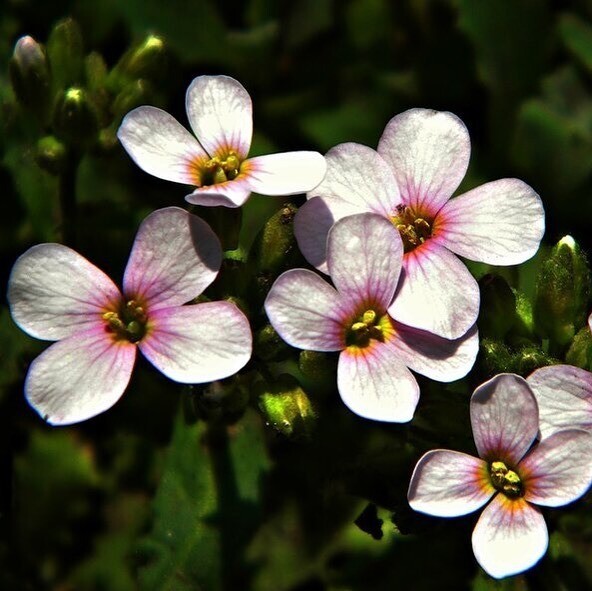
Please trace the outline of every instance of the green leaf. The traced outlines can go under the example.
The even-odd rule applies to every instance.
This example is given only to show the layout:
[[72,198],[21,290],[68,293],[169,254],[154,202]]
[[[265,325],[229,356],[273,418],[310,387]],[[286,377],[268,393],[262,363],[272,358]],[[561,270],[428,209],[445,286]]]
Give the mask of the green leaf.
[[151,534],[142,541],[139,551],[146,562],[138,573],[143,591],[193,591],[198,588],[213,591],[229,588],[236,581],[236,588],[247,588],[248,569],[244,563],[243,548],[250,539],[259,520],[259,498],[261,479],[269,465],[263,441],[262,425],[258,415],[253,412],[246,414],[240,422],[230,428],[200,422],[186,424],[181,415],[177,419],[162,478],[154,503],[154,522]]
[[562,40],[567,49],[573,54],[575,58],[592,73],[592,26],[573,14],[563,14],[560,19],[558,29]]

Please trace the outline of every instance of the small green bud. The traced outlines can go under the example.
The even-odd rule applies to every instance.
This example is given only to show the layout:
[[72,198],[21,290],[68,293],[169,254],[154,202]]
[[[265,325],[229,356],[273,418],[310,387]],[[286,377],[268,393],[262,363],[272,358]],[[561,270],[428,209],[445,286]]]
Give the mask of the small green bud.
[[255,355],[265,361],[285,359],[291,352],[291,348],[287,345],[270,324],[268,324],[255,333],[254,346]]
[[118,127],[122,117],[133,109],[148,102],[147,99],[150,93],[150,84],[145,80],[139,79],[131,82],[124,87],[115,98],[113,103],[112,110],[117,120]]
[[43,47],[30,36],[23,36],[16,42],[12,58],[9,63],[9,73],[13,89],[16,97],[23,107],[31,112],[42,122],[46,120],[51,103],[50,94],[51,78],[48,61]]
[[47,47],[48,54],[55,85],[57,91],[82,83],[84,71],[84,55],[82,34],[79,25],[71,18],[66,18],[55,25],[48,40]]
[[288,258],[295,249],[295,240],[293,230],[293,219],[298,209],[291,203],[286,203],[267,221],[257,241],[259,268],[262,271],[276,273],[286,265],[288,264]]
[[592,370],[592,334],[589,327],[587,325],[577,333],[567,352],[565,360],[567,364],[582,368],[588,370]]
[[514,355],[514,367],[513,372],[525,377],[540,367],[556,364],[557,360],[551,357],[538,348],[533,346],[528,346],[523,348]]
[[547,338],[559,348],[564,348],[571,342],[575,334],[586,322],[590,289],[590,273],[587,260],[580,248],[571,236],[565,236],[553,248],[549,256],[541,265],[537,282],[537,292],[534,309],[535,326],[540,335]]
[[506,335],[513,327],[516,320],[516,298],[511,288],[505,280],[500,275],[486,274],[479,282],[481,294],[481,302],[478,323],[480,333],[484,337],[503,339]]
[[107,66],[102,56],[96,52],[92,52],[85,58],[84,62],[85,76],[88,89],[92,91],[100,91],[106,88],[105,87],[107,78]]
[[149,35],[139,46],[134,49],[130,55],[126,65],[126,73],[132,78],[156,78],[161,77],[167,66],[167,50],[163,39],[155,35]]
[[45,136],[38,141],[37,146],[36,161],[39,166],[51,174],[57,175],[64,171],[66,165],[67,151],[63,143],[53,136]]
[[58,137],[68,143],[76,145],[85,145],[91,143],[96,140],[98,128],[98,119],[94,106],[89,99],[85,90],[78,87],[71,87],[64,92],[58,100],[54,112],[54,127]]
[[315,424],[316,414],[308,397],[295,378],[287,374],[283,374],[277,378],[276,382],[270,385],[261,383],[257,384],[256,388],[259,394],[259,407],[265,418],[266,422],[279,432],[288,437],[309,436]]
[[513,372],[514,363],[512,357],[512,352],[506,344],[492,339],[482,339],[480,345],[481,361],[484,367],[484,370],[487,375],[493,375],[499,373]]

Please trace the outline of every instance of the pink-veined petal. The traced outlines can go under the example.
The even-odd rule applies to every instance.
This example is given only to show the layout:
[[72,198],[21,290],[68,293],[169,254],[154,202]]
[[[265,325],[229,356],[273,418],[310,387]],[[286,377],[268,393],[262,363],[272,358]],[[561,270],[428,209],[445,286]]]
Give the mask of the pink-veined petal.
[[247,174],[252,191],[265,195],[275,196],[280,195],[292,195],[306,192],[314,188],[322,181],[326,171],[326,163],[324,158],[320,153],[312,151],[295,151],[254,157],[246,162],[248,169]]
[[327,236],[334,223],[340,219],[347,216],[367,212],[360,206],[356,206],[336,198],[314,197],[300,207],[294,219],[294,233],[300,249],[307,261],[323,273],[328,273],[326,257],[327,251]]
[[558,432],[550,436],[537,445],[522,461],[519,466],[519,470],[525,490],[525,499],[530,502],[546,506],[555,507],[567,504],[579,498],[589,489],[592,482],[592,434],[578,429],[571,429]]
[[403,269],[396,296],[389,310],[389,314],[396,320],[406,325],[428,331],[445,338],[454,339],[461,337],[475,324],[478,314],[480,299],[478,284],[461,261],[451,252],[433,241],[428,241],[418,248],[405,254],[403,261]]
[[488,461],[504,461],[514,468],[528,450],[536,437],[538,430],[538,410],[536,401],[525,379],[513,374],[499,374],[478,387],[471,397],[470,406],[471,423],[476,446],[480,456]]
[[197,296],[215,279],[221,263],[222,253],[219,240],[206,222],[178,207],[170,207],[155,211],[144,219],[137,233],[124,276],[123,284],[125,295],[129,298],[139,298],[145,302],[151,314],[154,309],[184,304]]
[[45,420],[54,425],[66,425],[86,420],[107,410],[117,402],[127,387],[133,368],[136,352],[136,346],[126,341],[116,342],[102,325],[73,334],[53,344],[31,363],[25,382],[25,395],[31,405]]
[[576,428],[592,431],[592,373],[579,368],[567,365],[553,365],[536,370],[527,379],[537,401],[539,409],[539,427],[541,435],[544,439],[557,431],[570,428]]
[[340,353],[338,365],[338,389],[343,401],[350,410],[359,416],[374,420],[390,422],[409,422],[412,418],[420,396],[419,387],[413,375],[398,358],[396,350],[391,345],[391,338],[383,342],[374,341],[366,348],[349,347]]
[[219,75],[217,76],[199,76],[192,81],[186,93],[186,109],[190,124],[201,145],[210,156],[226,156],[230,151],[234,151],[241,160],[247,157],[250,147],[252,136],[252,101],[246,89],[236,80],[227,76]]
[[435,215],[442,206],[452,195],[465,175],[470,157],[470,142],[468,132],[462,121],[452,113],[435,111],[426,109],[411,109],[391,119],[384,130],[378,146],[378,152],[390,165],[397,182],[403,203],[417,209]]
[[327,163],[327,173],[322,183],[308,193],[308,198],[319,196],[325,198],[337,199],[350,206],[365,211],[373,212],[388,217],[393,215],[401,200],[395,178],[387,162],[374,150],[364,145],[355,143],[344,143],[333,147],[325,156]]
[[48,243],[33,246],[17,259],[9,279],[7,296],[12,316],[21,329],[35,337],[46,340],[58,340],[102,322],[101,315],[108,309],[115,309],[121,299],[120,292],[108,276],[75,251],[61,244]]
[[430,333],[395,323],[396,336],[393,342],[393,346],[397,351],[397,356],[412,370],[431,379],[443,382],[450,382],[464,377],[473,367],[479,349],[478,332],[476,324],[463,336],[455,340],[448,340]]
[[146,172],[164,180],[195,185],[196,181],[193,162],[208,159],[207,155],[193,136],[173,117],[163,110],[150,106],[142,106],[133,110],[125,116],[117,133],[119,139],[125,149],[137,165]]
[[327,243],[327,256],[328,268],[332,281],[339,292],[345,299],[364,304],[381,314],[385,311],[393,299],[400,273],[403,251],[402,241],[398,232],[388,220],[381,216],[371,213],[364,213],[343,218],[335,223],[329,233]]
[[537,251],[545,229],[545,223],[543,206],[539,196],[529,185],[517,179],[501,179],[476,188],[447,202],[437,216],[438,241],[455,253],[469,259],[495,265],[513,265],[521,263],[533,256]]
[[292,269],[279,276],[272,286],[265,301],[265,309],[271,323],[282,339],[290,345],[298,348],[319,351],[336,351],[344,348],[345,342],[343,320],[344,312],[341,298],[335,289],[314,272],[303,269]]
[[252,348],[252,337],[248,320],[233,303],[219,301],[162,309],[158,310],[150,316],[151,331],[138,345],[141,351],[154,366],[170,379],[183,383],[203,383],[228,377],[241,369],[250,359]]
[[250,196],[252,191],[249,179],[246,175],[241,175],[234,180],[212,185],[197,188],[190,194],[185,197],[186,201],[192,204],[206,206],[221,206],[234,208],[242,206],[246,202]]
[[415,467],[408,490],[408,502],[414,510],[428,514],[443,517],[451,517],[465,515],[479,509],[492,497],[495,492],[488,475],[488,464],[483,460],[460,452],[445,450],[432,450],[423,455]]
[[543,516],[537,508],[532,506],[522,498],[512,500],[501,494],[497,494],[481,515],[473,531],[472,540],[473,551],[479,564],[492,577],[501,578],[522,572],[533,566],[544,554],[548,545],[548,532]]

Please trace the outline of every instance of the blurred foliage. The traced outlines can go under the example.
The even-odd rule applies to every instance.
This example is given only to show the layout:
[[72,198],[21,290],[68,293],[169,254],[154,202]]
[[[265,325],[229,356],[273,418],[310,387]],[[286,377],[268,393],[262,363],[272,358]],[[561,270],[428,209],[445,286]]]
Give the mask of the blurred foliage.
[[[283,199],[254,196],[240,212],[196,209],[221,235],[227,255],[221,274],[205,295],[232,299],[249,313],[255,337],[255,358],[237,378],[194,389],[170,383],[142,361],[123,399],[106,414],[71,428],[51,429],[26,405],[21,391],[28,364],[45,346],[21,333],[9,317],[4,294],[0,303],[0,444],[0,588],[21,591],[182,591],[187,589],[275,591],[488,590],[577,590],[592,588],[592,511],[590,495],[565,509],[546,511],[552,541],[546,557],[529,573],[494,582],[475,563],[469,543],[475,515],[448,521],[413,513],[405,500],[412,468],[422,452],[438,446],[474,453],[467,402],[474,387],[500,370],[527,374],[541,366],[564,361],[592,370],[592,338],[585,319],[590,310],[588,255],[592,250],[592,4],[586,0],[397,0],[308,0],[286,3],[269,0],[59,1],[6,0],[0,15],[0,180],[3,190],[0,242],[2,294],[15,259],[33,243],[65,241],[115,278],[120,277],[139,222],[154,208],[183,203],[184,189],[142,173],[118,145],[115,133],[124,114],[141,103],[161,106],[185,123],[184,92],[193,76],[225,73],[240,80],[253,97],[255,131],[252,154],[298,149],[326,150],[345,140],[376,146],[387,120],[403,110],[416,106],[453,111],[469,126],[473,157],[461,191],[500,177],[521,177],[541,194],[546,210],[546,242],[535,259],[514,269],[467,263],[481,287],[481,354],[470,377],[449,385],[419,379],[423,395],[410,425],[377,424],[355,416],[343,406],[335,388],[336,355],[295,350],[280,341],[262,312],[262,302],[273,280],[287,267],[305,264],[294,242],[291,223],[302,197]],[[50,83],[14,84],[13,47],[23,35],[31,35],[45,51]],[[579,254],[560,252],[559,240],[569,233]]]

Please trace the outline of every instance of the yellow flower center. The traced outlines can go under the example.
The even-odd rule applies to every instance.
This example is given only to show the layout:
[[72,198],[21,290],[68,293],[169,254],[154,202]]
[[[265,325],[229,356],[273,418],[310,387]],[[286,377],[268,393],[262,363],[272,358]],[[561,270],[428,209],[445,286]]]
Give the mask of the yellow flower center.
[[102,317],[105,322],[107,331],[113,334],[115,340],[126,340],[132,343],[138,342],[145,336],[147,319],[145,308],[136,300],[133,299],[126,302],[117,312],[109,311],[104,313]]
[[429,217],[423,214],[418,213],[408,206],[402,205],[398,205],[395,214],[391,217],[391,221],[398,230],[402,239],[405,253],[409,252],[421,245],[432,236],[433,224],[433,220]]
[[241,167],[241,162],[235,151],[231,151],[224,157],[213,157],[200,166],[200,174],[198,175],[201,186],[208,186],[222,183],[233,180],[239,175]]
[[511,469],[502,461],[495,461],[490,464],[489,470],[491,482],[495,488],[509,498],[513,499],[524,496],[524,488],[520,476],[516,471]]
[[349,346],[365,347],[369,345],[371,340],[376,340],[382,342],[385,340],[385,331],[390,327],[390,323],[386,315],[380,317],[374,309],[368,309],[353,321],[346,333],[346,345]]

